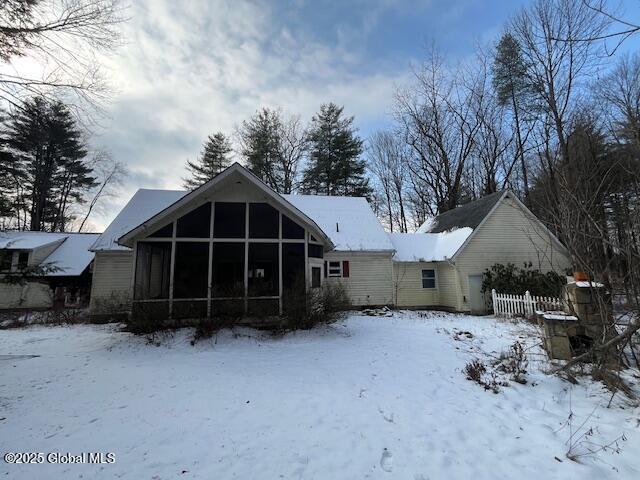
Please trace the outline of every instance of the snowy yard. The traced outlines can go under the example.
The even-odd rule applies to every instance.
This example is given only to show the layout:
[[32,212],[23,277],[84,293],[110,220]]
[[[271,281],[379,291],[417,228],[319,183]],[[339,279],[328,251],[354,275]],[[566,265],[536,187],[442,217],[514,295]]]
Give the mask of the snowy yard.
[[[612,408],[605,408],[611,395],[598,384],[584,381],[576,387],[539,371],[548,365],[538,348],[530,350],[530,371],[527,385],[512,383],[496,395],[467,380],[462,372],[467,361],[498,354],[519,338],[534,346],[537,330],[530,325],[501,322],[490,317],[474,317],[432,312],[422,316],[417,313],[397,313],[391,318],[354,315],[334,325],[274,338],[247,328],[190,346],[192,330],[181,330],[158,347],[144,343],[146,339],[119,332],[116,326],[37,327],[0,331],[0,448],[4,452],[114,452],[116,463],[99,465],[0,464],[1,477],[16,479],[51,478],[210,479],[329,479],[392,478],[418,480],[446,478],[500,479],[585,478],[640,478],[640,408],[630,406],[622,396],[614,399]],[[590,441],[601,446],[624,434],[619,453],[603,452],[574,463],[565,457],[569,432],[567,421],[571,409],[574,413],[573,428],[594,429]]]

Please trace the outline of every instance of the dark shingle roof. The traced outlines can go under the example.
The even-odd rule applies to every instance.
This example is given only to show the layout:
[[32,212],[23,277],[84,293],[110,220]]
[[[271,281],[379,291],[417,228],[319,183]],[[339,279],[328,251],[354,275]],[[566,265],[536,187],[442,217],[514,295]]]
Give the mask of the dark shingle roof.
[[438,233],[447,231],[457,228],[469,227],[475,229],[489,213],[505,192],[501,191],[486,196],[441,214],[434,218],[431,228],[427,231],[430,233]]

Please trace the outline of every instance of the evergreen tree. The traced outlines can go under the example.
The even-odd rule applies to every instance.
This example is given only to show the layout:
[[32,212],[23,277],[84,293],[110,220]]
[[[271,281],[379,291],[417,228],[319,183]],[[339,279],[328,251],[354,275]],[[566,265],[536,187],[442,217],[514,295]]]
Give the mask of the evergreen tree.
[[24,108],[16,112],[9,120],[2,138],[4,155],[10,155],[18,193],[12,201],[17,208],[22,209],[25,220],[22,225],[27,226],[26,216],[30,230],[42,230],[63,231],[72,216],[69,210],[70,204],[82,202],[84,193],[95,185],[95,179],[92,175],[92,170],[86,161],[87,151],[81,133],[68,109],[61,102],[50,102],[40,97],[25,102]]
[[529,186],[528,171],[525,159],[525,141],[523,137],[523,122],[522,113],[525,109],[527,103],[530,103],[531,86],[527,77],[527,67],[523,57],[520,45],[516,39],[509,33],[504,33],[496,48],[493,69],[493,83],[499,104],[508,108],[512,111],[517,144],[517,150],[516,154],[520,161],[523,178],[524,193],[527,200],[529,196]]
[[195,189],[212,179],[229,166],[230,162],[229,154],[233,151],[230,141],[225,134],[220,131],[209,136],[204,146],[199,158],[196,162],[187,161],[186,167],[190,174],[190,177],[184,179],[184,186],[188,189]]
[[310,150],[309,155],[309,163],[303,177],[303,189],[306,193],[331,195],[368,196],[371,192],[368,180],[365,176],[366,162],[359,158],[363,151],[363,142],[357,135],[356,130],[353,126],[353,117],[343,117],[343,107],[330,103],[322,105],[319,112],[313,117],[309,131]]
[[238,133],[242,144],[241,154],[245,161],[248,169],[273,189],[279,192],[281,183],[277,167],[280,148],[282,124],[279,111],[263,108],[247,121],[243,121]]

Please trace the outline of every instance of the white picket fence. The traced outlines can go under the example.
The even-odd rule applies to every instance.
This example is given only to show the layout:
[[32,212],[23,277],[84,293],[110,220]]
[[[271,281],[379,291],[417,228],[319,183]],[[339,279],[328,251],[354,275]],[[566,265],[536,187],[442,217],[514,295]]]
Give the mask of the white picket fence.
[[511,317],[522,316],[527,317],[533,315],[536,310],[552,310],[561,309],[561,303],[559,298],[539,296],[532,296],[528,291],[523,295],[518,295],[497,293],[493,288],[492,295],[494,314],[497,316]]

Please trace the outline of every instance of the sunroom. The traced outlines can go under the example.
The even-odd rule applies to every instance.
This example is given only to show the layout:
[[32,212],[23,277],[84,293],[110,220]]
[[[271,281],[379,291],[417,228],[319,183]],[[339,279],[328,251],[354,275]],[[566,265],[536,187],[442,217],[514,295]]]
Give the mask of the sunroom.
[[333,248],[329,239],[313,222],[239,165],[223,178],[218,178],[185,196],[175,204],[121,238],[120,243],[132,247],[134,254],[134,275],[132,289],[132,315],[144,315],[151,318],[179,320],[195,320],[214,317],[267,317],[281,315],[289,297],[320,286],[323,280],[324,251]]

